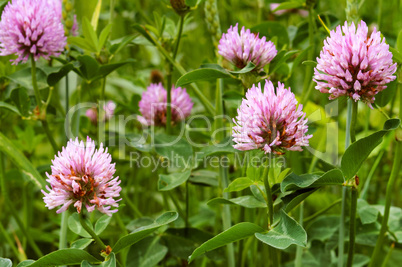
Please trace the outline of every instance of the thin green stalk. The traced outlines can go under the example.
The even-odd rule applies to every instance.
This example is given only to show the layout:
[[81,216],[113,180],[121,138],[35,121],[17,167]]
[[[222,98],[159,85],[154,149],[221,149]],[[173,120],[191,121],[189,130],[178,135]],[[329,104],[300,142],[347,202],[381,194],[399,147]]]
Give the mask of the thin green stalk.
[[382,9],[382,5],[383,1],[381,0],[379,0],[378,3],[377,7],[378,9],[377,23],[379,31],[381,28],[381,23]]
[[398,140],[395,148],[395,152],[393,165],[389,180],[387,184],[386,195],[386,199],[384,213],[380,231],[371,260],[369,267],[376,266],[380,266],[380,255],[382,251],[382,247],[384,240],[388,227],[388,223],[393,192],[398,176],[401,162],[402,146],[402,142]]
[[59,152],[58,151],[58,147],[51,133],[47,123],[45,115],[46,115],[46,105],[44,106],[41,99],[39,89],[37,84],[36,71],[36,63],[33,56],[31,56],[31,75],[33,87],[39,111],[39,117],[42,123],[43,128],[47,136],[47,137],[53,148],[55,153]]
[[[314,14],[314,10],[312,6],[311,6],[309,10],[308,20],[308,24],[309,42],[310,48],[307,55],[307,60],[313,60],[315,48],[314,36],[314,28],[313,23],[315,23]],[[305,96],[307,93],[311,80],[311,78],[313,74],[313,66],[308,66],[306,69],[305,77],[303,87],[302,95],[302,99],[306,99],[307,102],[307,98]]]
[[378,166],[381,161],[383,154],[384,156],[385,151],[383,148],[379,153],[369,173],[365,182],[362,190],[360,194],[360,198],[366,200],[368,191],[371,182],[372,176],[373,178],[374,173]]
[[[223,80],[218,78],[216,85],[216,98],[215,131],[218,131],[218,134],[216,135],[217,141],[221,141],[225,137],[223,115],[224,115],[222,94],[223,96]],[[229,193],[223,191],[229,184],[228,170],[227,166],[223,166],[222,160],[220,161],[219,168],[219,173],[220,181],[219,179],[220,186],[222,193],[223,198],[229,198]],[[231,213],[229,205],[224,205],[222,209],[222,216],[223,230],[229,229],[231,226]],[[227,248],[228,266],[233,267],[235,266],[235,261],[234,248],[232,242],[226,246]]]
[[185,185],[186,187],[186,218],[185,223],[186,233],[189,226],[189,187],[188,182],[187,180]]
[[181,208],[179,203],[176,199],[172,192],[170,191],[168,191],[166,192],[172,201],[176,209],[180,216],[181,217],[184,219],[186,218],[185,213],[184,213],[182,208]]
[[350,221],[350,230],[349,249],[347,263],[346,267],[351,267],[353,264],[354,253],[355,247],[356,224],[356,215],[357,207],[358,191],[357,189],[354,185],[351,189],[351,200]]
[[79,214],[79,218],[81,225],[88,234],[91,235],[91,236],[100,247],[101,245],[102,250],[105,250],[106,248],[106,246],[96,233],[94,232],[92,228],[89,227],[85,221],[84,217],[83,216],[83,212],[80,212]]
[[312,215],[304,219],[304,224],[306,224],[313,220],[319,216],[325,213],[336,205],[342,202],[342,199],[339,199],[335,201],[327,207],[322,209],[318,211]]
[[55,153],[57,153],[59,150],[57,145],[50,130],[47,122],[46,119],[42,119],[44,120],[41,120],[42,126],[51,145]]
[[[351,200],[350,219],[349,223],[350,228],[349,233],[349,246],[347,263],[347,267],[351,267],[353,263],[354,252],[355,246],[356,224],[356,217],[357,205],[358,193],[356,181],[351,188]],[[357,119],[358,107],[358,101],[352,101],[352,116],[350,124],[350,133],[351,143],[354,143],[356,140],[356,132],[355,128]]]
[[267,209],[268,225],[268,229],[271,229],[271,225],[272,226],[274,221],[273,212],[274,211],[273,206],[272,195],[271,188],[269,182],[268,175],[269,177],[269,165],[267,162],[267,165],[264,170],[263,177],[264,184],[266,193],[267,201]]
[[[268,175],[269,177],[269,165],[267,161],[267,164],[264,170],[263,177],[267,200],[267,207],[268,213],[267,211],[268,223],[268,230],[270,230],[274,222],[274,215],[273,217],[274,211],[273,204],[271,186],[270,188],[269,180]],[[275,248],[270,246],[269,248],[269,252],[272,260],[272,265],[275,267],[279,266],[279,262],[278,258],[277,251]]]
[[[297,246],[296,250],[295,267],[302,267],[302,257],[303,249],[301,246]],[[299,223],[302,227],[303,226],[304,206],[304,201],[300,203],[299,210]]]
[[[110,8],[109,19],[109,23],[112,23],[113,19],[114,10],[115,4],[115,0],[110,0]],[[110,38],[110,35],[109,36]]]
[[354,143],[356,140],[356,132],[355,128],[357,120],[358,106],[358,102],[356,101],[352,101],[352,115],[350,129],[350,133],[351,143]]
[[68,216],[68,210],[64,212],[63,212],[61,216],[61,222],[59,240],[59,249],[62,249],[67,248],[67,234]]
[[31,56],[31,72],[32,82],[36,100],[38,107],[40,116],[41,118],[42,112],[42,102],[39,90],[37,83],[36,70],[36,64],[35,60],[33,56]]
[[[344,247],[345,231],[345,227],[346,205],[346,199],[347,187],[343,187],[342,190],[342,204],[341,209],[340,226],[339,230],[338,249],[338,267],[343,267]],[[351,101],[353,100],[348,99],[347,102],[347,117],[346,128],[345,147],[346,150],[349,146],[350,142],[350,128],[352,116],[352,105]]]
[[130,207],[133,211],[136,217],[137,216],[139,218],[143,217],[142,213],[141,213],[133,202],[129,199],[127,194],[123,191],[121,191],[120,194],[121,194],[123,198],[125,203],[127,203],[128,207]]
[[[173,65],[171,62],[169,65],[169,71],[167,75],[167,104],[166,125],[166,130],[168,134],[171,132],[171,99],[172,79]],[[180,16],[179,25],[179,29],[177,35],[175,44],[172,57],[174,61],[175,60],[178,52],[179,45],[181,40],[182,32],[183,32],[184,18],[186,16]]]
[[387,256],[386,256],[382,265],[382,267],[386,267],[389,266],[388,263],[393,251],[395,247],[395,243],[392,243],[387,254]]
[[346,15],[348,23],[354,22],[356,26],[357,22],[358,24],[359,18],[358,12],[359,6],[359,0],[347,0],[346,3]]

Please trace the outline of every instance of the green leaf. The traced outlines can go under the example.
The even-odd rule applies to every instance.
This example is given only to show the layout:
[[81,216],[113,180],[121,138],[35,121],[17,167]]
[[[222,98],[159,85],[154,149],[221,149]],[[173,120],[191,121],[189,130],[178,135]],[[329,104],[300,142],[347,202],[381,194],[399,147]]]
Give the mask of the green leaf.
[[204,68],[200,69],[197,69],[189,72],[180,77],[177,81],[176,84],[177,87],[186,85],[194,82],[215,80],[221,78],[229,78],[232,76],[226,71],[225,71],[209,68]]
[[101,32],[100,34],[99,41],[97,49],[97,52],[100,53],[102,49],[105,44],[108,37],[112,28],[112,24],[108,24]]
[[68,248],[70,249],[63,249],[55,251],[40,258],[32,264],[28,266],[33,267],[44,267],[49,266],[70,265],[75,265],[79,264],[84,260],[93,263],[99,263],[99,260],[95,258],[87,252],[80,249]]
[[402,30],[401,30],[398,35],[396,45],[396,49],[400,52],[402,52]]
[[[133,41],[133,40],[137,37],[133,35],[129,35],[124,37],[120,39],[119,39],[118,43],[113,44],[110,48],[109,51],[111,55],[114,55],[121,51],[123,48]],[[116,42],[118,40],[113,40],[112,43]]]
[[396,78],[395,80],[387,84],[387,86],[386,90],[380,91],[375,97],[375,105],[379,106],[380,107],[384,107],[395,97],[397,89],[398,80]]
[[262,23],[251,28],[250,31],[256,33],[258,32],[260,37],[264,36],[269,40],[273,38],[276,35],[278,39],[278,43],[277,50],[279,50],[284,46],[288,46],[289,44],[289,39],[288,32],[285,26],[278,22],[272,21],[267,21]]
[[30,265],[36,261],[33,260],[25,260],[21,262],[16,266],[19,267],[25,267]]
[[170,166],[184,169],[192,167],[192,159],[193,153],[192,146],[184,139],[177,136],[166,135],[164,134],[160,134],[155,137],[154,143],[155,145],[155,149],[156,153],[163,157],[167,158],[170,162]]
[[158,190],[161,191],[167,191],[175,188],[186,182],[189,178],[191,173],[191,170],[190,170],[180,173],[174,173],[167,175],[161,174],[159,175],[158,186]]
[[1,258],[0,256],[0,266],[3,267],[12,267],[12,262],[11,260],[6,258]]
[[92,45],[91,41],[88,40],[81,37],[75,36],[71,36],[67,38],[67,42],[72,45],[78,46],[80,48],[87,51],[96,53],[97,52],[95,48]]
[[333,234],[337,232],[339,228],[339,216],[335,216],[331,215],[332,216],[323,216],[319,217],[312,222],[307,229],[308,235],[310,242],[314,240],[319,240],[323,242],[327,241],[327,240],[333,236]]
[[306,174],[298,176],[294,173],[289,174],[281,183],[281,191],[283,192],[301,189],[304,188],[313,188],[328,185],[342,185],[344,182],[343,173],[338,169],[333,169],[321,175],[313,174]]
[[246,195],[248,196],[243,196],[235,198],[230,199],[220,198],[214,198],[207,202],[207,205],[228,204],[233,205],[238,205],[247,208],[265,208],[267,207],[266,203],[261,201],[255,197],[250,195]]
[[190,263],[197,257],[207,252],[223,246],[227,244],[241,240],[253,235],[253,234],[262,232],[265,230],[258,225],[248,222],[244,222],[237,224],[228,229],[209,240],[204,243],[193,252],[189,257],[188,262]]
[[252,62],[250,61],[245,67],[238,71],[230,71],[230,73],[235,74],[242,74],[250,72],[255,69],[256,65]]
[[119,239],[116,243],[113,248],[113,252],[117,254],[119,252],[123,249],[134,244],[155,231],[157,229],[164,225],[166,225],[174,221],[178,218],[178,213],[176,212],[167,212],[157,218],[153,224],[139,228],[135,231]]
[[273,73],[281,67],[281,64],[285,63],[290,57],[299,52],[294,50],[292,51],[290,51],[283,53],[285,51],[282,51],[272,60],[270,64],[270,68],[269,73],[271,74]]
[[21,116],[21,114],[18,109],[14,106],[5,102],[1,101],[0,102],[0,108],[4,108],[14,112],[15,113]]
[[232,137],[226,137],[226,138],[222,140],[219,144],[215,144],[203,147],[200,152],[201,153],[203,158],[214,155],[225,155],[233,153],[240,152],[239,151],[233,148],[233,144]]
[[133,28],[136,30],[150,42],[151,44],[155,45],[155,43],[153,39],[149,34],[148,30],[143,26],[139,24],[135,24],[134,23]]
[[95,31],[93,27],[89,21],[87,17],[83,17],[82,22],[82,29],[84,38],[86,39],[88,44],[91,48],[92,53],[93,52],[97,52],[98,44],[98,39]]
[[32,164],[20,151],[13,142],[12,142],[5,136],[0,132],[0,151],[4,152],[13,163],[26,175],[40,188],[45,188],[46,184],[45,180],[41,176],[34,166]]
[[129,63],[132,63],[136,61],[133,59],[128,59],[120,62],[109,64],[104,65],[100,66],[97,76],[104,77],[106,76],[115,70]]
[[357,207],[357,211],[361,220],[362,224],[369,224],[373,223],[377,221],[377,219],[379,211],[375,208],[371,206],[363,199],[358,199]]
[[[187,260],[193,251],[201,244],[214,237],[214,235],[196,228],[171,228],[166,230],[162,236],[162,243],[167,246],[169,251],[169,255],[183,259]],[[220,249],[217,249],[208,253],[207,256],[214,260],[221,260],[224,248]],[[207,214],[205,220],[210,220],[210,218]]]
[[[83,236],[81,237],[91,238],[91,235],[87,233],[85,229],[82,226],[80,222],[78,213],[73,213],[73,214],[69,216],[68,222],[68,226],[70,230],[78,235]],[[91,223],[87,217],[85,220],[88,226],[93,229],[93,227]]]
[[112,217],[105,214],[105,215],[99,218],[95,224],[95,233],[98,235],[100,235],[106,228],[109,224],[112,218]]
[[302,64],[304,65],[316,67],[317,63],[316,61],[310,60],[305,60],[307,61],[303,61]]
[[80,55],[82,56],[78,56],[77,59],[81,64],[80,69],[82,75],[85,79],[90,81],[91,80],[97,76],[99,70],[99,66],[98,62],[95,59],[88,55]]
[[287,195],[281,199],[285,206],[283,208],[285,212],[289,212],[292,210],[304,200],[318,189],[306,189],[304,190],[299,190],[294,193]]
[[45,70],[48,76],[47,77],[47,83],[50,85],[48,86],[53,86],[55,85],[65,76],[72,70],[76,67],[73,63],[69,63],[59,67],[55,68],[51,68],[54,70],[49,73]]
[[16,106],[19,111],[20,115],[24,117],[28,117],[30,114],[31,105],[31,101],[26,88],[17,88],[12,91],[10,97]]
[[349,146],[345,152],[342,158],[341,163],[341,169],[346,179],[352,178],[357,172],[362,164],[366,159],[375,147],[377,147],[382,141],[383,137],[386,133],[395,129],[399,126],[401,120],[397,119],[388,119],[384,125],[383,130],[377,132],[367,137],[360,139]]
[[188,6],[193,7],[197,5],[197,0],[185,0],[185,4]]
[[112,252],[105,261],[98,265],[95,265],[91,264],[87,261],[86,260],[82,261],[81,266],[82,267],[93,267],[97,266],[102,267],[116,267],[116,261],[115,254]]
[[83,238],[79,239],[75,241],[71,244],[71,248],[82,249],[84,249],[91,244],[94,240],[90,238]]
[[281,209],[281,218],[278,225],[277,225],[266,233],[255,233],[256,238],[265,243],[269,245],[278,249],[285,249],[291,245],[294,244],[304,247],[306,247],[307,243],[307,234],[303,227],[298,224],[294,219],[287,215],[288,214]]
[[160,244],[160,236],[154,237],[147,237],[142,240],[136,244],[132,245],[127,255],[126,266],[129,267],[151,267],[156,266],[166,255],[169,249],[165,246]]
[[233,182],[232,181],[224,191],[225,192],[235,192],[243,190],[254,184],[254,180],[253,182],[251,179],[244,177],[239,177],[241,178],[236,178]]
[[[7,76],[6,77],[21,86],[25,88],[33,90],[32,80],[31,69],[32,68],[28,67],[15,72]],[[43,89],[48,87],[47,80],[46,82],[47,77],[46,73],[40,68],[36,68],[37,83],[39,89]]]
[[[291,73],[295,72],[293,71],[296,70],[299,66],[301,62],[302,64],[302,60],[306,58],[308,53],[311,48],[312,50],[312,48],[310,45],[309,47],[305,49],[297,56],[293,62],[292,69],[291,68]],[[303,62],[305,62],[304,60]]]
[[393,55],[393,60],[400,64],[402,64],[402,50],[401,53],[397,50],[394,48],[390,46],[389,49],[389,50]]

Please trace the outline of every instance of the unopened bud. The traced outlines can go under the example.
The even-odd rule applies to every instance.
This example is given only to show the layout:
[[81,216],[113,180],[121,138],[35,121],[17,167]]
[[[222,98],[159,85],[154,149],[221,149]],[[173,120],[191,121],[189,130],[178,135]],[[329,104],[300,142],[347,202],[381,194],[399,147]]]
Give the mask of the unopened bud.
[[175,12],[181,16],[183,16],[190,11],[190,7],[186,5],[185,0],[170,0],[171,5]]
[[158,70],[152,70],[151,72],[150,79],[151,83],[155,83],[157,84],[161,82],[163,82],[163,77],[162,73]]

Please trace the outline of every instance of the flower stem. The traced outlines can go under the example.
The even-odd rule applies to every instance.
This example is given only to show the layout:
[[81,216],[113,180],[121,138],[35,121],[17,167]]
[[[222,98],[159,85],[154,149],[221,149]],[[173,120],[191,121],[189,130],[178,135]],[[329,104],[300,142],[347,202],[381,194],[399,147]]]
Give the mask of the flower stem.
[[273,214],[273,205],[271,188],[269,182],[268,178],[269,174],[269,165],[267,162],[267,165],[264,170],[263,177],[264,184],[266,193],[267,201],[267,205],[268,213],[267,211],[268,221],[268,229],[270,229],[273,224],[273,219],[274,221]]
[[[221,141],[225,137],[224,126],[224,116],[223,101],[222,97],[223,93],[223,88],[224,84],[222,79],[218,79],[216,85],[216,103],[215,126],[215,130],[217,133],[216,137],[217,141]],[[219,175],[220,179],[219,181],[222,192],[222,197],[228,199],[230,194],[222,191],[227,187],[229,183],[228,172],[228,167],[224,165],[220,157],[219,171]],[[222,216],[223,229],[225,230],[231,227],[231,213],[229,205],[223,205]],[[231,243],[227,245],[227,250],[228,266],[233,267],[235,266],[235,258],[233,244]]]
[[[264,170],[263,177],[267,200],[267,207],[268,213],[267,211],[268,223],[268,230],[270,230],[273,224],[274,220],[274,213],[272,197],[272,193],[268,178],[269,174],[269,164],[267,161],[266,165],[267,164]],[[279,261],[276,248],[270,246],[269,249],[270,256],[272,259],[272,265],[275,267],[279,266]]]
[[354,143],[356,140],[356,132],[355,127],[357,119],[358,107],[358,103],[357,101],[353,101],[352,106],[352,116],[350,124],[350,133],[351,143]]
[[[169,65],[169,71],[167,75],[167,104],[166,125],[166,130],[168,134],[171,132],[171,99],[172,79],[173,65],[171,62]],[[179,45],[180,43],[183,30],[184,20],[184,16],[180,16],[179,25],[179,29],[177,35],[175,44],[172,57],[174,61],[175,60],[178,52]]]
[[[302,257],[303,249],[301,246],[297,246],[296,251],[295,267],[302,267]],[[299,207],[299,223],[303,228],[303,221],[304,205],[304,201],[302,201]]]
[[[344,225],[346,213],[346,198],[347,188],[343,186],[342,191],[342,204],[341,209],[340,226],[339,230],[338,249],[338,267],[343,267],[344,247],[344,245],[345,225]],[[349,148],[350,140],[350,130],[352,115],[352,100],[348,99],[347,102],[347,115],[346,130],[345,145],[345,149]]]
[[359,17],[358,13],[359,5],[359,0],[347,0],[346,3],[346,14],[347,20],[349,23],[353,22],[356,24],[358,23]]
[[[353,263],[354,251],[355,246],[356,224],[356,217],[357,203],[358,195],[357,184],[354,182],[351,188],[351,200],[350,219],[349,223],[350,228],[349,233],[349,246],[347,263],[347,267],[351,267]],[[354,143],[356,140],[356,133],[355,128],[357,119],[358,107],[358,101],[352,101],[352,115],[350,125],[350,133],[351,143]]]
[[37,83],[36,72],[36,64],[35,60],[33,56],[31,56],[31,71],[32,83],[34,91],[37,104],[39,111],[40,116],[42,112],[42,102],[39,90]]
[[350,224],[349,245],[349,249],[347,263],[346,267],[351,267],[353,263],[354,251],[355,245],[356,225],[356,213],[357,207],[358,191],[357,189],[354,185],[351,189],[351,201],[350,220]]
[[[308,21],[309,44],[309,48],[307,56],[307,60],[313,60],[315,48],[314,36],[314,27],[313,23],[315,23],[314,12],[313,13],[314,10],[312,6],[311,6],[309,10]],[[306,70],[305,78],[303,86],[302,97],[302,99],[306,101],[308,100],[305,96],[307,95],[309,86],[311,81],[311,77],[313,74],[313,66],[308,66]]]
[[79,218],[81,225],[87,232],[93,238],[97,244],[101,246],[104,251],[106,249],[106,245],[103,242],[93,230],[88,225],[85,221],[84,216],[83,218],[83,213],[82,210],[79,214]]

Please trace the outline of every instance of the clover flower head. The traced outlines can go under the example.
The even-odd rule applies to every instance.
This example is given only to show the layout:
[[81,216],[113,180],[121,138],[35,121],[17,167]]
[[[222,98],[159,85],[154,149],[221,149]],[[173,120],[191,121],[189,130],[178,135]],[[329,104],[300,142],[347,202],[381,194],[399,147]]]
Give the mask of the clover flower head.
[[[167,100],[167,92],[161,82],[157,84],[151,84],[143,94],[141,99],[139,103],[139,110],[143,116],[139,121],[146,121],[148,125],[166,126]],[[171,97],[171,111],[172,116],[171,120],[172,124],[176,124],[178,122],[183,120],[191,114],[191,110],[193,106],[193,103],[185,88],[177,87],[172,86]]]
[[14,65],[20,62],[26,62],[31,54],[36,61],[41,57],[48,59],[52,56],[58,56],[63,51],[66,44],[66,38],[64,35],[64,28],[61,22],[61,0],[12,0],[5,7],[1,17],[0,26],[0,56],[16,54],[18,58],[12,61]]
[[71,139],[63,149],[58,154],[52,162],[51,170],[53,171],[50,176],[47,172],[48,180],[51,187],[46,186],[47,191],[42,190],[44,202],[49,209],[52,209],[61,206],[56,212],[59,213],[66,211],[72,203],[80,214],[84,205],[88,212],[93,212],[95,208],[101,212],[110,215],[118,210],[111,207],[118,208],[118,203],[121,199],[116,200],[119,196],[121,190],[119,177],[113,177],[115,170],[115,164],[111,162],[111,156],[101,143],[99,149],[95,149],[95,143],[88,137],[85,145],[83,141]]
[[283,84],[279,82],[275,94],[275,89],[271,81],[266,80],[263,93],[261,88],[261,84],[254,85],[246,92],[246,96],[239,108],[237,117],[233,120],[235,124],[233,128],[233,140],[235,143],[234,148],[245,151],[246,150],[261,149],[266,153],[283,154],[286,150],[293,151],[301,151],[303,146],[309,146],[309,139],[313,135],[306,135],[308,130],[307,121],[305,114],[302,110],[302,104],[298,105],[294,95],[289,88],[285,89]]
[[361,21],[357,28],[353,22],[349,27],[346,21],[343,27],[339,26],[335,30],[331,31],[330,35],[324,42],[324,46],[317,61],[318,63],[315,69],[314,80],[317,84],[316,89],[323,93],[330,93],[329,99],[334,99],[344,95],[349,97],[355,101],[361,100],[366,103],[372,108],[371,104],[375,99],[375,95],[386,88],[386,84],[392,81],[397,77],[393,75],[398,65],[392,61],[392,54],[389,50],[389,45],[385,43],[385,39],[381,37],[381,33],[375,29],[368,37],[368,28],[365,22]]
[[256,70],[260,70],[272,60],[276,56],[277,52],[274,44],[270,41],[266,41],[266,37],[259,38],[259,34],[251,33],[249,29],[242,28],[239,35],[238,28],[238,24],[230,27],[227,33],[223,33],[218,46],[218,53],[221,55],[237,67],[241,69],[245,67],[250,61],[256,65]]

